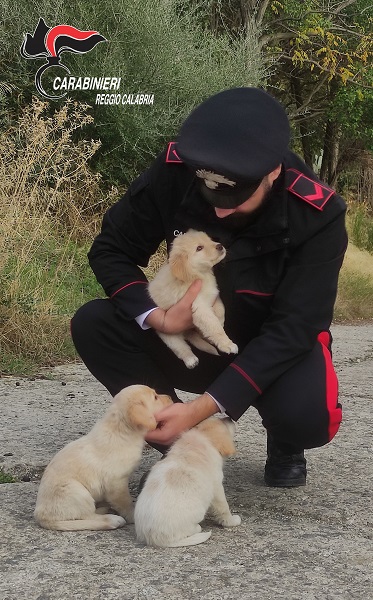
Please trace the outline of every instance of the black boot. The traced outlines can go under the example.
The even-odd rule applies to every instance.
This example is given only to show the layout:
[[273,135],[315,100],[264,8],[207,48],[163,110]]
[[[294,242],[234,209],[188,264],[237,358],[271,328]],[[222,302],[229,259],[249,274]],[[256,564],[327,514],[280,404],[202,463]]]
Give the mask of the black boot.
[[297,487],[306,485],[306,461],[303,450],[295,449],[288,445],[277,443],[271,435],[267,432],[267,461],[266,461],[264,478],[266,485],[273,487]]

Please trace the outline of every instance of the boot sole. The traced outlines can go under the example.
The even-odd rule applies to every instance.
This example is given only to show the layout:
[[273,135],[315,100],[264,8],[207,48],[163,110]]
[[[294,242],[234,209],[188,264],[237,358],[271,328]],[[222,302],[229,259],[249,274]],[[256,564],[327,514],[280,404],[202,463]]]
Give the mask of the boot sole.
[[268,477],[264,477],[265,484],[269,487],[290,488],[297,487],[301,487],[306,485],[306,478],[301,478],[292,480],[282,479],[272,479]]

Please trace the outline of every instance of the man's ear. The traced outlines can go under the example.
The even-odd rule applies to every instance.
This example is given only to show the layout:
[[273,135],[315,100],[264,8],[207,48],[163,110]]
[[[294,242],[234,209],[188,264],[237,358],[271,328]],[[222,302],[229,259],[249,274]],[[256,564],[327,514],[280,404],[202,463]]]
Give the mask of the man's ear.
[[181,250],[176,252],[171,252],[169,260],[170,269],[172,274],[178,279],[184,282],[188,281],[189,279],[188,256],[186,250]]

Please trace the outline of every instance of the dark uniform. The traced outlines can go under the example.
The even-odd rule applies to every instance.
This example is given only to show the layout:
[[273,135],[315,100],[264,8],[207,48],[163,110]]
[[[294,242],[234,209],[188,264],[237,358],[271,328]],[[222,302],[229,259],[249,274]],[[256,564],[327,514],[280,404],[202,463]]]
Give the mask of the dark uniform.
[[[148,384],[162,393],[170,393],[176,400],[174,388],[200,393],[208,391],[235,421],[252,405],[257,408],[268,431],[280,442],[293,451],[323,445],[335,435],[341,420],[337,380],[331,360],[331,337],[329,332],[337,290],[338,276],[347,243],[345,227],[345,203],[335,192],[322,184],[300,158],[288,151],[282,161],[282,171],[256,219],[239,229],[226,227],[224,220],[216,216],[214,209],[201,195],[200,182],[194,171],[179,158],[177,143],[172,143],[130,187],[124,197],[105,214],[101,231],[88,254],[92,269],[110,299],[93,301],[80,309],[72,321],[73,338],[78,351],[92,373],[114,394],[125,386],[136,383]],[[134,318],[155,306],[147,293],[146,278],[139,266],[144,268],[162,240],[166,239],[168,248],[174,239],[191,228],[204,231],[227,248],[226,259],[215,267],[215,273],[226,312],[225,329],[228,335],[239,347],[239,355],[213,356],[194,349],[200,360],[196,368],[189,370],[163,343],[152,329],[142,330]]]

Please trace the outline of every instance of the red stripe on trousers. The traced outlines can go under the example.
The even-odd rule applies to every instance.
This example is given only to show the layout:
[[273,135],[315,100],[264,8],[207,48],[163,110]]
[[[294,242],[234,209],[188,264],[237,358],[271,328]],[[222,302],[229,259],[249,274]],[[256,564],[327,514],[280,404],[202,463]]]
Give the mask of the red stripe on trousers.
[[336,434],[342,420],[342,410],[340,406],[338,406],[338,380],[334,368],[328,346],[330,342],[330,335],[326,332],[321,332],[318,337],[318,340],[321,344],[325,362],[326,374],[326,403],[329,416],[328,439],[330,442]]

